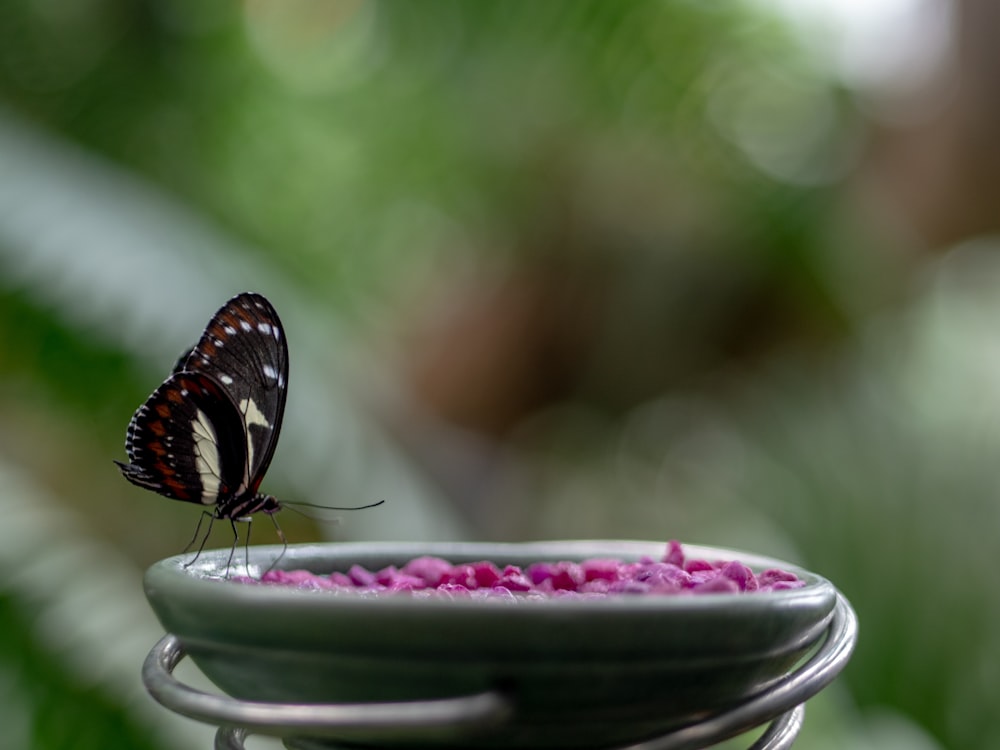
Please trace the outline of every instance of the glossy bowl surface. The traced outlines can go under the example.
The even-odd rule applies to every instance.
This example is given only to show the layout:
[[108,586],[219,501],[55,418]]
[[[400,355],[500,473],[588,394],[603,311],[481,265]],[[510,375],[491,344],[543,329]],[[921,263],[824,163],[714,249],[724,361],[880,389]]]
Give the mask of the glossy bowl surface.
[[[833,585],[821,577],[781,561],[727,549],[683,545],[687,559],[739,560],[758,572],[773,566],[792,571],[807,582],[803,588],[783,591],[685,596],[616,596],[599,599],[555,599],[515,603],[476,599],[418,599],[403,595],[374,597],[240,583],[222,578],[231,550],[204,551],[195,565],[184,568],[191,555],[172,557],[153,565],[145,574],[146,595],[165,629],[178,637],[195,664],[222,690],[238,699],[287,703],[330,703],[406,701],[467,695],[493,689],[503,692],[514,704],[512,719],[477,735],[436,738],[435,747],[595,748],[641,741],[728,709],[779,680],[819,641],[830,621],[837,595]],[[500,565],[600,557],[627,560],[663,556],[667,543],[624,541],[563,541],[516,544],[464,543],[348,543],[289,546],[276,567],[326,573],[359,564],[372,570],[434,554],[456,563],[488,559]],[[250,573],[264,571],[281,552],[280,546],[250,548]],[[321,746],[330,740],[302,741],[301,747]],[[422,746],[401,737],[393,746]],[[237,551],[238,572],[243,572],[243,551]]]

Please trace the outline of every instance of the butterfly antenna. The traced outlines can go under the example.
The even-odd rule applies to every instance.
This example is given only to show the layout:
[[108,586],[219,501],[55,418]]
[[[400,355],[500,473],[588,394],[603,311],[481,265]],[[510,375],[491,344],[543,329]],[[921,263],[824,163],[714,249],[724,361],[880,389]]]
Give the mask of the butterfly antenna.
[[[335,506],[329,506],[312,503],[297,501],[285,501],[281,503],[282,507],[295,506],[307,507],[330,510],[345,511],[351,511],[369,509],[384,504],[385,500],[380,500],[366,505],[345,507]],[[292,507],[292,511],[301,512]]]
[[336,522],[337,519],[333,519],[329,520],[317,514],[309,513],[285,503],[282,504],[282,509],[295,513],[298,515],[311,520],[327,523],[331,523]]
[[300,505],[305,508],[322,508],[326,510],[366,510],[369,508],[374,508],[385,503],[385,500],[380,500],[376,503],[368,503],[368,505],[354,505],[344,508],[337,505],[320,505],[316,503],[304,503],[294,499],[292,502],[283,502],[282,505]]
[[194,564],[200,556],[210,535],[215,516],[207,510],[203,510],[198,522],[194,535],[181,554],[186,554],[195,543],[198,538],[202,524],[207,515],[209,519],[209,525],[203,538],[193,559],[187,563],[182,567],[187,568]]

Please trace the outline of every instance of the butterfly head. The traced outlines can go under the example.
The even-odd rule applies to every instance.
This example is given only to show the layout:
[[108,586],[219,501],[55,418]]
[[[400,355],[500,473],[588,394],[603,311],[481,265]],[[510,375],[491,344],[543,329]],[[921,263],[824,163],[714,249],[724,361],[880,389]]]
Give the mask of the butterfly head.
[[262,493],[257,493],[255,500],[258,505],[259,511],[268,514],[274,514],[281,510],[282,506],[274,496]]

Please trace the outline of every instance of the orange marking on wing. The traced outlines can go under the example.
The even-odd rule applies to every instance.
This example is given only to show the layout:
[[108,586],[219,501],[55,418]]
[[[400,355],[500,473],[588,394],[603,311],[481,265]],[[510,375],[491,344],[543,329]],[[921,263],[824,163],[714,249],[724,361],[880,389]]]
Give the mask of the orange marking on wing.
[[248,323],[253,324],[256,318],[255,317],[252,309],[241,306],[237,310],[237,316],[240,321],[244,321]]
[[155,408],[158,415],[162,418],[169,418],[172,412],[169,406],[165,404],[157,404]]
[[156,420],[148,423],[148,429],[156,435],[161,437],[166,434],[167,430],[162,421]]
[[185,485],[175,478],[169,477],[164,480],[164,484],[173,489],[177,496],[182,499],[189,499],[190,496]]

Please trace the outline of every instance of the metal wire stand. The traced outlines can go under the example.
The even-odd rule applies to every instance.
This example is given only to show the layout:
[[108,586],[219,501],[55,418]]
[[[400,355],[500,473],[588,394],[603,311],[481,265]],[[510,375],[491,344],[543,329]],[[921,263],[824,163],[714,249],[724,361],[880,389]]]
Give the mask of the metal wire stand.
[[[142,679],[148,691],[159,703],[184,716],[220,726],[215,738],[215,750],[244,750],[244,740],[248,732],[281,737],[344,737],[362,732],[369,742],[378,735],[399,739],[404,733],[415,738],[445,729],[478,729],[501,723],[511,714],[510,705],[501,693],[493,692],[447,699],[393,703],[335,704],[328,705],[257,703],[201,692],[178,682],[171,673],[185,655],[176,637],[167,634],[151,651],[143,664]],[[853,653],[858,631],[857,617],[847,600],[838,592],[834,614],[821,646],[809,659],[776,684],[727,711],[653,739],[609,750],[700,750],[770,723],[768,728],[749,750],[785,750],[792,747],[804,720],[805,702],[828,685],[841,671]]]

